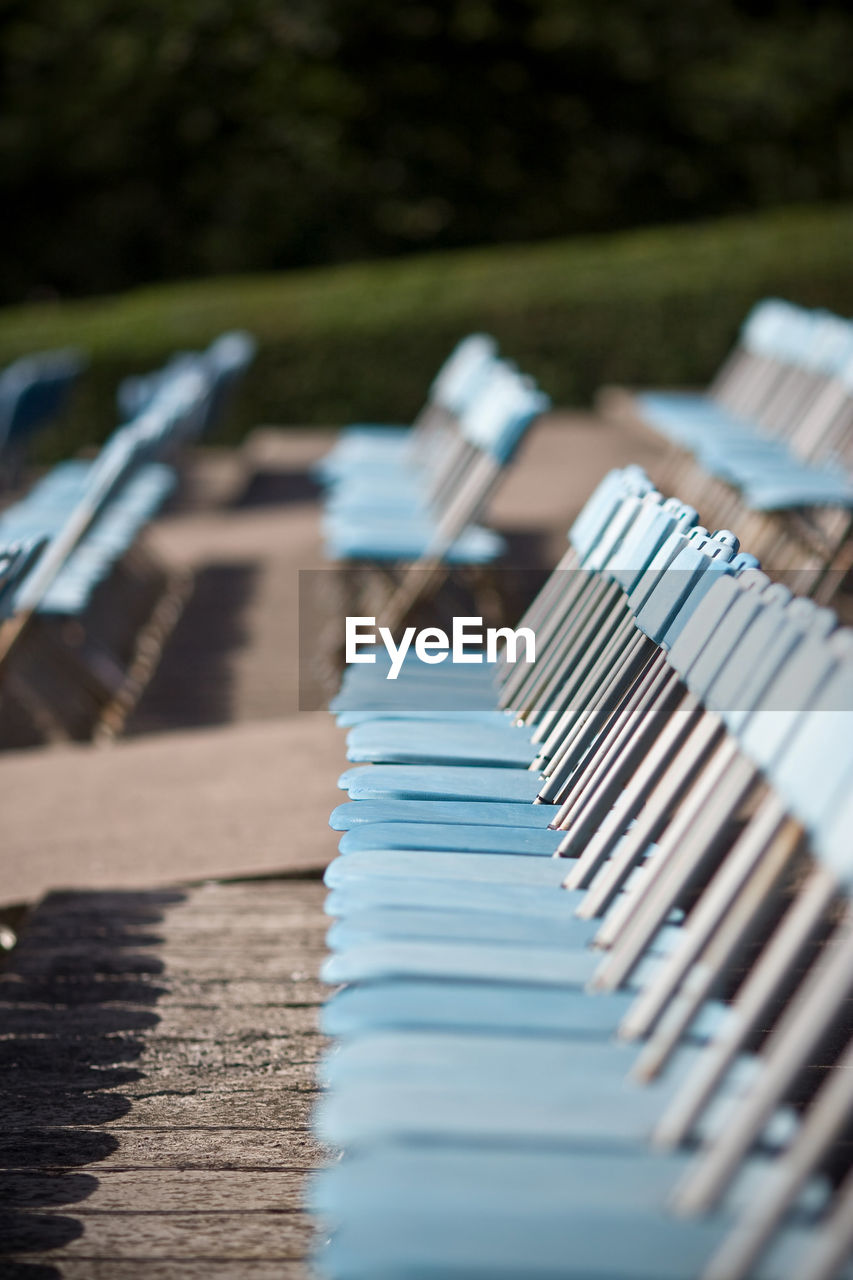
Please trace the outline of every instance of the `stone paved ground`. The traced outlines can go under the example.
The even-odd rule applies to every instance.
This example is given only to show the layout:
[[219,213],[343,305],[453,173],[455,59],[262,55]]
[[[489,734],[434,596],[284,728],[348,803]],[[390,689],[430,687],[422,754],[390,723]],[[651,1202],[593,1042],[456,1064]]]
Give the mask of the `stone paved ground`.
[[75,746],[0,755],[0,786],[3,796],[1,902],[32,901],[53,887],[149,887],[212,878],[317,870],[335,854],[335,839],[325,822],[339,795],[334,784],[344,757],[344,736],[325,712],[146,735],[103,748]]

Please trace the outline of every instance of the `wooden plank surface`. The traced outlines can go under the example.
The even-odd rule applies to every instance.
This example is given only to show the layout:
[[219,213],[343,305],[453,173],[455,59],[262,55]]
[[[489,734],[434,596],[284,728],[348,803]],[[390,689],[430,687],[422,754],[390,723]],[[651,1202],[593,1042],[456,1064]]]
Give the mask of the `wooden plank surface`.
[[328,1157],[310,1134],[310,1113],[317,1094],[315,1066],[325,1044],[315,1028],[323,989],[315,974],[324,950],[323,886],[318,881],[285,879],[154,891],[55,893],[37,906],[0,981],[0,1077],[6,1102],[0,1145],[0,1274],[74,1280],[159,1280],[174,1276],[235,1280],[304,1280],[314,1227],[302,1206],[305,1175]]

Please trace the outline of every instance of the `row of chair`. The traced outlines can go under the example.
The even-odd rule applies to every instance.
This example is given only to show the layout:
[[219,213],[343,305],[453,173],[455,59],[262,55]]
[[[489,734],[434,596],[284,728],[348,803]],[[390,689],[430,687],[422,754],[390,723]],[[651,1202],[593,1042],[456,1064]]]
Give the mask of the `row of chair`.
[[[225,334],[204,352],[180,357],[147,379],[135,379],[122,387],[119,394],[128,415],[93,460],[75,459],[57,465],[20,500],[0,513],[0,541],[7,571],[0,599],[0,664],[6,697],[23,701],[42,723],[40,733],[87,736],[106,704],[124,712],[132,691],[126,679],[140,628],[169,587],[168,574],[137,547],[140,534],[176,486],[178,452],[210,427],[230,388],[252,358],[254,344],[247,334]],[[173,617],[176,600],[171,598],[164,614]]]
[[338,1043],[322,1067],[328,1091],[316,1115],[316,1130],[344,1156],[316,1180],[313,1203],[333,1230],[317,1264],[330,1277],[535,1277],[822,1280],[853,1273],[853,1179],[847,1135],[853,1111],[853,916],[849,835],[853,773],[853,637],[829,611],[769,580],[730,532],[707,533],[690,506],[663,498],[637,468],[624,468],[604,480],[571,529],[567,553],[520,623],[537,633],[536,664],[427,666],[410,657],[393,685],[382,660],[349,668],[333,708],[348,727],[351,767],[339,783],[352,797],[332,815],[342,855],[330,866],[328,983],[344,985],[326,1004],[323,1027]]
[[[772,299],[758,304],[744,321],[739,340],[705,394],[658,392],[639,394],[629,401],[629,412],[673,445],[668,465],[660,471],[660,483],[684,494],[688,500],[699,500],[721,520],[737,524],[771,569],[799,569],[799,586],[829,601],[851,564],[851,513],[853,509],[853,323],[824,311],[811,311]],[[624,411],[624,398],[610,393],[600,398],[604,414]]]
[[498,535],[475,524],[531,422],[549,406],[548,398],[510,363],[499,358],[493,339],[477,333],[459,343],[432,382],[427,403],[413,426],[405,430],[361,424],[349,429],[317,470],[317,476],[327,489],[324,517],[327,553],[332,560],[401,563],[442,561],[457,564],[490,564],[502,554],[505,545]]

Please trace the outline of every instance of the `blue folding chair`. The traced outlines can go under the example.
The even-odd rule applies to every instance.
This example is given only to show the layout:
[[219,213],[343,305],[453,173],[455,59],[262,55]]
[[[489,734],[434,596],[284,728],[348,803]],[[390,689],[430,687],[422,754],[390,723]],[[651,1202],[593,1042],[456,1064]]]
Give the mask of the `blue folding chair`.
[[474,333],[461,340],[452,351],[434,378],[425,404],[410,427],[359,423],[345,428],[334,448],[314,469],[319,482],[332,486],[339,482],[345,484],[349,476],[364,469],[392,468],[404,474],[412,468],[430,464],[431,456],[445,446],[458,424],[459,416],[469,404],[483,373],[497,357],[497,344],[489,335]]
[[547,406],[548,400],[507,364],[493,361],[481,368],[476,391],[461,417],[459,434],[433,468],[417,468],[401,473],[396,466],[386,473],[373,467],[354,474],[344,492],[335,492],[327,505],[323,524],[329,557],[336,560],[419,564],[418,573],[423,574],[427,562],[480,564],[492,562],[503,550],[503,539],[474,525],[504,468],[508,465],[527,427]]
[[[175,485],[175,471],[168,463],[179,441],[192,437],[205,417],[217,382],[213,369],[182,364],[160,380],[146,405],[135,418],[116,430],[93,461],[75,460],[56,466],[23,499],[0,514],[0,540],[40,547],[40,555],[31,555],[4,598],[5,618],[0,659],[5,669],[11,662],[15,687],[26,687],[26,705],[37,710],[42,736],[88,736],[97,721],[119,724],[139,689],[134,666],[137,629],[149,619],[155,596],[168,596],[170,617],[185,586],[182,581],[172,584],[157,566],[146,563],[137,550],[138,537]],[[104,608],[106,584],[112,585],[113,606]],[[131,569],[130,552],[138,563]]]
[[711,508],[722,522],[735,526],[772,568],[800,570],[799,589],[814,592],[824,603],[832,598],[851,561],[853,401],[853,325],[840,317],[771,300],[759,304],[745,321],[739,344],[705,395],[656,392],[636,397],[629,412],[673,443],[670,463],[662,468],[660,482]]

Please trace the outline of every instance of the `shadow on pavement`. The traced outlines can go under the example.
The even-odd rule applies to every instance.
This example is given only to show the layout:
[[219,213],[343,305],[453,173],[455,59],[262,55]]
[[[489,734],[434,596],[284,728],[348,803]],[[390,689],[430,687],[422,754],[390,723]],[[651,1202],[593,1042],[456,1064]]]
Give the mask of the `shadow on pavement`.
[[130,735],[227,723],[233,719],[233,655],[248,643],[244,615],[256,589],[260,568],[253,562],[209,564],[197,571],[192,594],[161,656],[157,669],[127,723],[125,733]]
[[128,1114],[133,1104],[121,1089],[145,1077],[136,1064],[144,1049],[144,1033],[160,1022],[154,1007],[166,988],[158,980],[164,967],[155,950],[161,940],[156,930],[166,909],[184,899],[179,891],[161,892],[62,892],[48,895],[26,921],[20,942],[0,978],[0,1081],[6,1102],[0,1136],[0,1274],[12,1280],[43,1280],[62,1274],[49,1260],[27,1261],[27,1255],[42,1255],[70,1244],[84,1234],[83,1222],[62,1210],[86,1200],[98,1187],[98,1178],[85,1168],[110,1156],[119,1144],[105,1126]]

